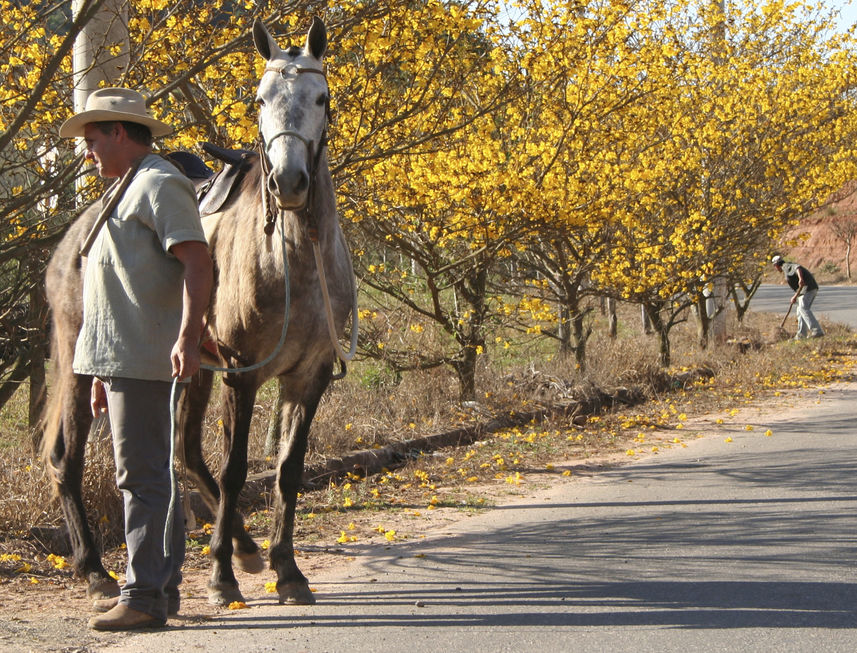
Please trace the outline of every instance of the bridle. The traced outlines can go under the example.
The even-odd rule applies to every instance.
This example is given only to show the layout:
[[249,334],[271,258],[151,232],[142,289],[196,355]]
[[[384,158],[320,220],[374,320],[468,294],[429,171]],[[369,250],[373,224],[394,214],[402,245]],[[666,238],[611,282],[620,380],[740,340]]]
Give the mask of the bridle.
[[[331,117],[330,106],[330,95],[328,89],[325,107],[325,123],[319,136],[317,149],[312,139],[308,139],[295,130],[283,130],[275,134],[266,142],[262,133],[260,116],[258,148],[262,172],[261,189],[263,208],[265,216],[264,233],[269,236],[273,234],[277,215],[267,189],[267,180],[271,170],[269,150],[274,141],[282,137],[296,138],[305,145],[308,158],[311,162],[306,200],[304,206],[295,210],[305,219],[311,239],[317,239],[317,224],[311,210],[314,198],[317,172],[323,150],[328,144],[328,126]],[[326,75],[322,70],[299,67],[286,63],[279,65],[269,64],[263,72],[275,72],[286,78],[287,73],[306,74],[317,74],[322,76],[327,86]]]

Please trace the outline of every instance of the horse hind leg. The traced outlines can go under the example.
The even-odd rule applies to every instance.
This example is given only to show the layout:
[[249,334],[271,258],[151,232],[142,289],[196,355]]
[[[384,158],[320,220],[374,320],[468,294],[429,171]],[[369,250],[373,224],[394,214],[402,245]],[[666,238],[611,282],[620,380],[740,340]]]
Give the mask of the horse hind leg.
[[[202,453],[202,426],[206,407],[209,402],[213,375],[204,369],[189,382],[179,402],[179,427],[183,440],[186,467],[204,501],[213,514],[217,514],[220,498],[220,489],[204,460]],[[264,570],[265,564],[258,546],[246,530],[240,513],[236,513],[233,517],[232,537],[233,551],[232,561],[235,567],[246,573],[259,573]]]
[[91,376],[74,376],[67,380],[68,394],[64,399],[59,430],[49,455],[50,468],[68,530],[73,556],[72,566],[76,574],[87,582],[86,596],[95,599],[118,596],[120,591],[118,583],[105,569],[88,523],[82,497],[82,482],[85,460],[85,449],[92,420],[89,405],[89,389],[91,385]]

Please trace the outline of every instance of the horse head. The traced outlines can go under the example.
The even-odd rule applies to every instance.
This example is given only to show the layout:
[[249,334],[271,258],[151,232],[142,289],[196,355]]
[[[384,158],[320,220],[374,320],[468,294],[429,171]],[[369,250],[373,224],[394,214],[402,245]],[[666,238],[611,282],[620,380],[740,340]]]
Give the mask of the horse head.
[[262,150],[261,155],[267,190],[281,210],[299,210],[307,206],[317,168],[326,142],[329,113],[329,92],[322,62],[327,45],[326,27],[320,19],[314,17],[303,47],[292,46],[285,50],[281,49],[263,24],[257,20],[253,27],[253,35],[256,48],[267,64],[258,88],[256,100],[259,108],[259,131]]

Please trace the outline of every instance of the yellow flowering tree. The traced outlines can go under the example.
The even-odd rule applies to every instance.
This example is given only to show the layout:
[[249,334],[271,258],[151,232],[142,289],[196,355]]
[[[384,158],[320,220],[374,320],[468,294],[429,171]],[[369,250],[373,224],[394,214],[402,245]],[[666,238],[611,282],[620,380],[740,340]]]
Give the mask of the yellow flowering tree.
[[546,302],[558,308],[552,322],[542,325],[542,333],[559,339],[561,351],[573,350],[579,368],[584,368],[586,343],[591,330],[584,321],[591,308],[587,298],[604,291],[589,279],[597,265],[611,262],[616,216],[626,209],[627,191],[623,178],[632,170],[638,153],[650,146],[635,125],[643,116],[638,107],[663,78],[656,67],[667,47],[656,40],[640,38],[669,14],[659,3],[598,2],[545,4],[534,0],[517,4],[516,21],[510,25],[508,44],[512,59],[522,61],[529,90],[518,111],[528,118],[516,124],[513,137],[524,164],[526,213],[533,224],[516,256],[523,272],[518,292],[523,306]]
[[631,202],[618,217],[615,263],[601,266],[596,274],[601,284],[614,288],[619,296],[644,303],[661,337],[661,363],[669,364],[669,330],[684,318],[684,312],[718,276],[731,282],[743,274],[747,262],[761,259],[784,229],[855,175],[854,139],[857,135],[851,93],[855,78],[852,36],[831,34],[831,19],[811,13],[800,6],[772,2],[730,14],[725,24],[716,4],[704,3],[697,7],[692,27],[673,20],[663,24],[651,36],[662,42],[674,43],[675,53],[664,68],[669,84],[661,84],[640,108],[651,117],[637,122],[637,130],[653,145],[640,155],[625,180]]
[[[397,370],[450,364],[458,375],[462,399],[474,398],[479,357],[509,327],[565,338],[582,365],[587,334],[584,286],[647,305],[660,330],[662,363],[669,362],[669,331],[717,277],[731,281],[751,275],[783,229],[855,174],[854,37],[834,34],[826,12],[776,0],[719,12],[720,3],[703,0],[595,0],[573,3],[521,0],[514,8],[489,0],[345,0],[332,8],[322,2],[257,3],[252,0],[141,0],[129,4],[130,62],[118,84],[149,90],[152,113],[177,128],[162,148],[196,150],[198,140],[248,147],[256,139],[255,88],[264,64],[253,50],[248,31],[253,20],[261,17],[283,41],[303,38],[310,14],[324,16],[332,38],[327,67],[334,112],[330,151],[342,211],[366,293],[360,303],[376,312],[361,336],[362,352],[386,359]],[[0,92],[0,207],[0,310],[9,328],[0,337],[0,380],[25,371],[43,314],[35,294],[47,251],[73,216],[80,199],[94,196],[97,179],[80,189],[70,182],[81,173],[73,143],[58,140],[57,127],[71,112],[72,75],[69,51],[75,34],[103,0],[83,0],[76,18],[65,1],[25,3],[1,0],[0,67],[6,80]]]
[[[391,35],[376,53],[377,37],[361,43],[362,50],[346,54],[370,74],[354,69],[357,92],[346,95],[358,102],[350,113],[350,125],[337,124],[337,137],[360,146],[342,153],[345,178],[341,191],[345,198],[344,213],[354,224],[355,242],[360,242],[357,264],[363,284],[375,292],[368,293],[375,320],[366,321],[362,352],[382,360],[398,371],[449,364],[456,371],[462,400],[475,399],[477,359],[485,350],[488,333],[499,325],[500,303],[488,290],[499,263],[509,256],[509,247],[523,227],[516,176],[510,169],[509,141],[503,141],[496,111],[518,92],[504,52],[492,41],[492,6],[479,2],[448,4],[429,2],[410,5],[397,21],[388,16],[382,33]],[[379,67],[389,81],[374,80]],[[376,150],[385,150],[385,157],[370,156]]]
[[[252,49],[248,26],[260,16],[282,40],[303,39],[309,14],[318,13],[326,18],[333,46],[328,55],[330,84],[337,121],[332,131],[331,157],[349,218],[366,212],[353,202],[360,197],[363,176],[375,174],[374,165],[388,156],[428,155],[439,138],[447,138],[495,105],[502,92],[482,86],[473,72],[491,65],[484,37],[476,33],[479,23],[491,12],[485,3],[402,2],[395,0],[380,3],[344,2],[329,10],[324,3],[285,3],[265,15],[255,2],[143,0],[129,4],[130,60],[117,84],[147,90],[150,110],[177,130],[162,142],[162,149],[196,149],[198,140],[212,140],[223,145],[249,146],[257,137],[253,102],[257,81],[265,65]],[[31,63],[25,72],[39,69],[57,93],[48,100],[44,93],[37,98],[31,123],[66,174],[44,174],[56,183],[41,192],[48,197],[61,185],[66,194],[52,204],[37,244],[48,245],[60,235],[75,212],[76,198],[71,180],[78,171],[72,143],[56,139],[58,124],[71,113],[71,74],[69,57],[58,56],[56,71]],[[29,252],[34,245],[21,240],[27,228],[16,222],[17,215],[7,211],[8,241],[15,252]],[[53,29],[57,34],[66,32],[71,21],[66,4],[60,6]],[[39,20],[38,6],[28,4],[18,11],[32,23]],[[32,32],[33,42],[47,50],[42,42],[52,35]],[[17,146],[25,152],[33,140],[22,139]],[[96,189],[85,188],[79,195],[92,198]],[[9,32],[5,40],[12,46],[18,37]],[[88,177],[91,185],[99,186],[99,181]],[[7,70],[21,76],[24,70]]]

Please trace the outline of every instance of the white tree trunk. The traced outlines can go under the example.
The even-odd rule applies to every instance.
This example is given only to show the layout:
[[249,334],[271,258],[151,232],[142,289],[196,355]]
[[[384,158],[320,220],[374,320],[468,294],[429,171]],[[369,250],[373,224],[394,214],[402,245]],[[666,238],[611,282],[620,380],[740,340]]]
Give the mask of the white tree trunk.
[[708,310],[709,317],[713,316],[710,328],[710,337],[713,342],[720,344],[726,342],[726,312],[725,308],[728,300],[728,285],[725,279],[719,277],[715,280],[712,297],[708,301],[713,304]]
[[[74,109],[76,113],[84,110],[87,99],[91,92],[103,86],[114,86],[129,66],[128,4],[126,0],[107,0],[97,15],[86,24],[76,40],[73,52],[74,88]],[[84,0],[73,0],[73,11],[76,16]]]

